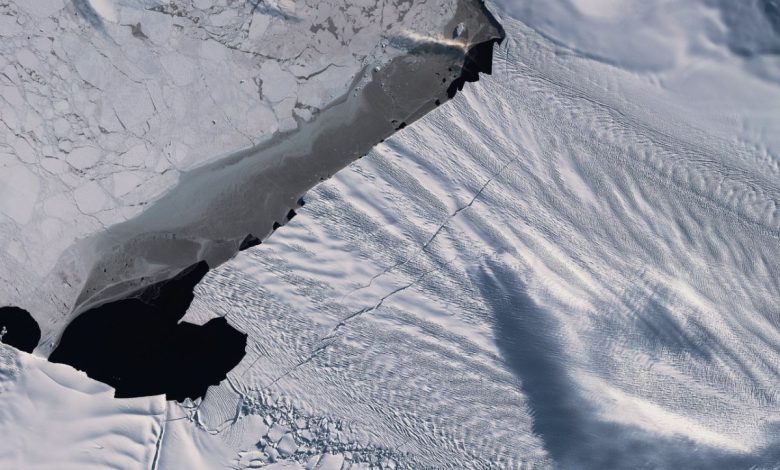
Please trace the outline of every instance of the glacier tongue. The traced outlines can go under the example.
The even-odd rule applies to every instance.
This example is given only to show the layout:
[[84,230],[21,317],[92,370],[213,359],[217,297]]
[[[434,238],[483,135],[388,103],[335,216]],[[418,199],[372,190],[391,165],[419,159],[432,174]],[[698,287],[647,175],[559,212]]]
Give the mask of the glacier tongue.
[[218,409],[234,389],[243,406],[240,419],[279,412],[345,421],[343,440],[362,442],[354,462],[364,461],[368,444],[389,451],[401,468],[775,468],[780,460],[780,403],[778,399],[780,261],[780,170],[777,144],[779,88],[757,76],[736,57],[703,59],[666,75],[629,70],[567,50],[521,22],[503,17],[508,39],[496,55],[494,75],[468,88],[447,105],[379,145],[369,156],[312,191],[308,203],[283,231],[211,272],[198,287],[187,321],[201,323],[218,314],[249,334],[247,354],[225,383],[208,391],[202,409]]

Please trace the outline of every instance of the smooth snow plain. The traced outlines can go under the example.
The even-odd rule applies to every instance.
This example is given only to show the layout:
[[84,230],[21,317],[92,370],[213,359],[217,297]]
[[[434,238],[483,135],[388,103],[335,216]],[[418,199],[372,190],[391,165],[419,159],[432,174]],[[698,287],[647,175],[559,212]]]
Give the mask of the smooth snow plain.
[[[311,191],[297,217],[263,243],[207,274],[184,321],[203,323],[217,314],[250,336],[246,356],[225,381],[197,402],[169,402],[161,413],[156,400],[111,401],[111,419],[96,427],[103,433],[126,428],[128,402],[144,408],[144,423],[129,441],[113,440],[126,456],[142,441],[149,447],[136,461],[159,468],[634,468],[771,469],[780,468],[780,220],[776,210],[780,197],[780,90],[770,74],[778,60],[770,51],[740,54],[726,38],[736,31],[721,2],[687,2],[677,16],[655,29],[651,20],[631,22],[637,13],[683,2],[538,1],[495,5],[508,36],[496,57],[493,76],[471,85],[449,103],[376,147],[371,154]],[[15,392],[52,404],[61,392],[54,386],[21,381],[24,360],[38,368],[59,367],[22,353],[2,356],[4,392],[33,383],[35,392]],[[627,30],[672,44],[678,53],[669,64],[632,46]],[[64,444],[50,437],[67,425],[53,419],[35,442],[54,451]],[[67,412],[94,417],[100,402],[85,399]],[[70,388],[99,387],[73,371]],[[590,31],[594,43],[569,38]],[[0,455],[8,462],[11,446],[0,444]],[[535,7],[533,19],[522,12]]]

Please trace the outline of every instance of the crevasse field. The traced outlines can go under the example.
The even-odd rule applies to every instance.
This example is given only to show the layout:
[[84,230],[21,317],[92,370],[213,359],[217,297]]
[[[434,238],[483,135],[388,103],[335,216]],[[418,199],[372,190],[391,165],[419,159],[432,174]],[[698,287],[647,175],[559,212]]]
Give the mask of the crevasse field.
[[[111,450],[104,462],[71,468],[242,468],[359,468],[766,469],[780,469],[780,55],[780,5],[774,1],[513,0],[489,4],[508,34],[496,53],[493,74],[467,86],[456,98],[373,149],[371,153],[310,192],[298,216],[263,243],[207,274],[185,319],[200,324],[220,315],[249,336],[246,357],[201,402],[165,402],[163,396],[119,401],[80,373],[30,356],[3,356],[3,374],[22,377],[2,410],[0,428],[16,445],[47,446],[35,457],[50,469],[73,447],[88,442]],[[34,421],[34,403],[64,403],[37,411],[48,418]],[[69,401],[76,390],[95,398]],[[0,455],[1,468],[39,468],[15,466]],[[77,433],[69,429],[74,419],[82,420]]]

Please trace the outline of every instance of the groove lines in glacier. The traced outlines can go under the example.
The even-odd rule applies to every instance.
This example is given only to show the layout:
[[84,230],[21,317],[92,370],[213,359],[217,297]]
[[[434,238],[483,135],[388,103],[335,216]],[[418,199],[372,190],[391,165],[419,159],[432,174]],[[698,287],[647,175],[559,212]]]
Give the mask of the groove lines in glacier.
[[310,362],[329,347],[335,343],[335,334],[344,326],[353,319],[376,310],[382,306],[387,299],[414,286],[430,274],[438,271],[453,262],[458,257],[454,257],[441,265],[425,272],[413,281],[392,291],[379,299],[373,306],[364,308],[345,317],[327,334],[321,338],[317,340],[317,343],[328,342],[319,346],[294,366],[262,388],[262,390],[266,390],[275,384],[280,380],[286,377],[300,367]]
[[[423,273],[412,281],[391,291],[382,297],[373,305],[351,313],[338,322],[329,332],[317,341],[317,343],[327,342],[318,346],[302,360],[262,388],[262,390],[266,390],[302,366],[309,363],[333,344],[336,333],[354,319],[377,310],[384,304],[386,300],[416,285],[431,274],[447,267],[459,257],[455,256],[443,263]],[[441,224],[421,247],[412,255],[379,273],[371,278],[366,286],[359,287],[342,297],[342,301],[356,292],[370,287],[377,279],[407,264],[426,251],[433,242],[449,223],[474,204],[494,180],[500,177],[511,165],[519,160],[519,156],[508,161],[485,181],[478,190],[466,204],[458,208]]]
[[[400,261],[370,278],[368,283],[351,291],[342,297],[342,301],[348,297],[360,291],[371,287],[376,280],[393,271],[406,265],[415,259],[421,254],[427,251],[428,248],[449,223],[457,217],[463,211],[471,207],[492,182],[504,172],[512,163],[516,162],[518,158],[515,158],[506,163],[495,173],[489,178],[483,184],[470,200],[468,203],[458,208],[440,225],[423,245],[411,255],[404,260]],[[360,311],[347,318],[347,319],[365,312]],[[378,308],[374,307],[372,310]]]

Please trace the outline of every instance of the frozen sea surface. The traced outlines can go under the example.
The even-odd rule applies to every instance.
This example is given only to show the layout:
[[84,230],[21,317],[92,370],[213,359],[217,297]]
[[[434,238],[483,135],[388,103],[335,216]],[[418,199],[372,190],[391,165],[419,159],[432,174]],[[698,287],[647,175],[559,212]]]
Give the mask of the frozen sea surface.
[[50,354],[65,326],[76,314],[172,276],[189,266],[205,259],[212,267],[233,255],[248,232],[263,239],[304,191],[368,151],[377,142],[447,99],[446,91],[461,74],[465,50],[498,36],[477,0],[427,0],[369,5],[362,1],[262,2],[195,0],[45,0],[34,2],[12,1],[0,3],[0,263],[0,306],[13,305],[29,311],[42,329],[38,354]]

